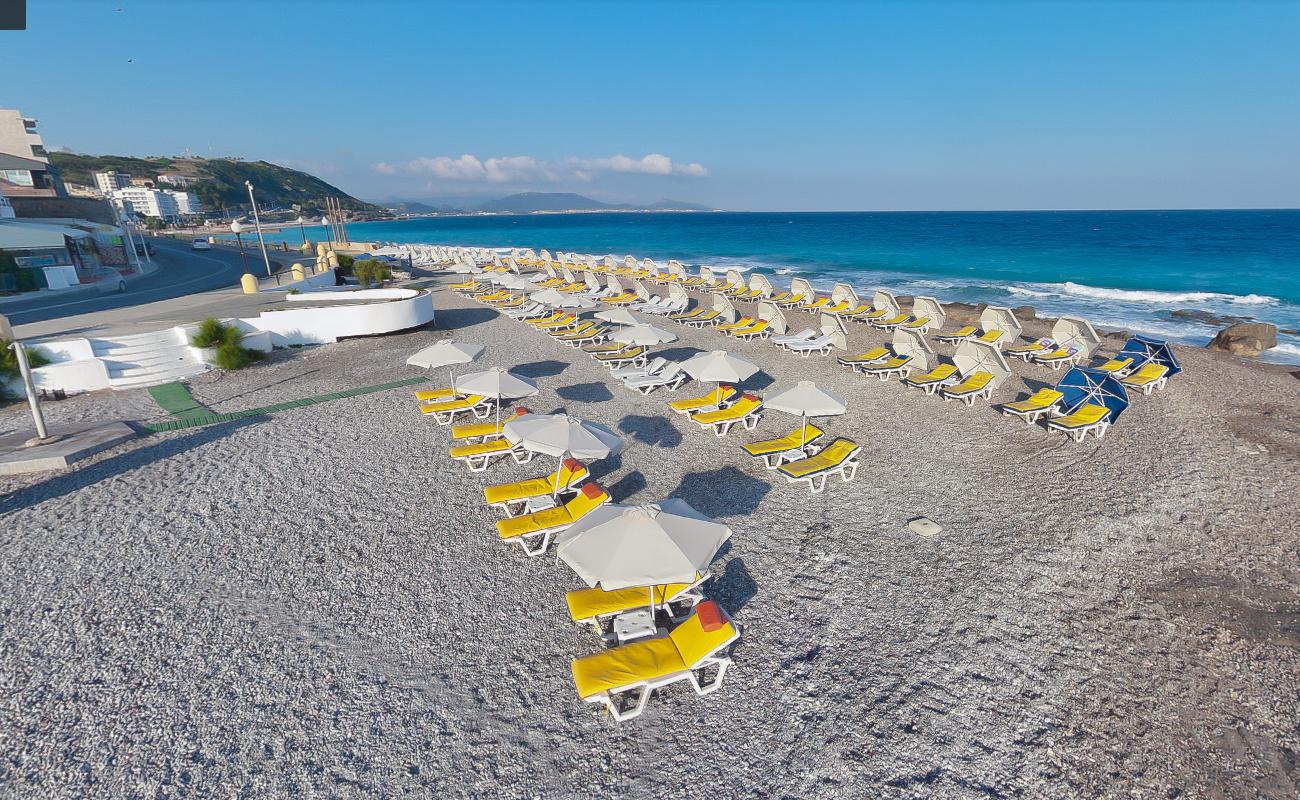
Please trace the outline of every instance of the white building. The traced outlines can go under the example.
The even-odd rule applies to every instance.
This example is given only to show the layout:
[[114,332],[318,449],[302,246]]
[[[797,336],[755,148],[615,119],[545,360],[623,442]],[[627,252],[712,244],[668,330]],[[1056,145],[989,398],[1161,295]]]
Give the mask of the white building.
[[138,215],[153,217],[165,220],[174,220],[179,218],[181,213],[176,200],[172,193],[149,188],[133,186],[116,190],[110,196],[121,205],[124,204],[130,211]]
[[110,196],[117,190],[131,187],[132,178],[129,174],[113,171],[108,172],[97,172],[93,173],[95,184],[99,191],[106,196]]
[[195,215],[203,213],[201,202],[195,194],[189,192],[181,191],[165,190],[167,194],[172,196],[181,215]]
[[0,109],[0,152],[25,158],[29,158],[48,164],[49,160],[41,137],[37,130],[37,119],[23,116],[18,109]]

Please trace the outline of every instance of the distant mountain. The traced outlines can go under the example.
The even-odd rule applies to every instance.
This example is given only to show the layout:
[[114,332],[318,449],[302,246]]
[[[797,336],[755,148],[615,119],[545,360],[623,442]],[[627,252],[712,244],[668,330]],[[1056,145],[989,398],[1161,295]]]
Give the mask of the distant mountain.
[[481,204],[474,210],[496,213],[519,213],[577,211],[711,211],[706,206],[665,199],[646,205],[622,204],[609,204],[574,193],[561,193],[526,192],[511,195]]
[[397,201],[384,204],[388,208],[399,213],[414,214],[449,213],[463,213],[463,209],[452,205],[434,205],[417,201]]
[[297,205],[316,211],[323,209],[325,197],[337,198],[345,209],[365,214],[382,214],[384,209],[352,197],[336,187],[310,174],[268,162],[225,159],[111,156],[52,152],[48,155],[65,181],[94,186],[93,171],[119,171],[154,182],[160,173],[177,173],[196,179],[188,189],[199,197],[205,208],[214,212],[224,208],[238,209],[249,206],[244,180],[251,181],[255,187],[259,207],[270,208]]

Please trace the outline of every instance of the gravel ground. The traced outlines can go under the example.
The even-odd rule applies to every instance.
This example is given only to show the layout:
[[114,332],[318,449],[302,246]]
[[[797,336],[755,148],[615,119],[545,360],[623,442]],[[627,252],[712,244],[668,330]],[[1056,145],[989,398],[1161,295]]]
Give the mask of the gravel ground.
[[[1079,444],[1000,416],[985,402],[969,409],[759,343],[682,329],[668,356],[725,346],[766,365],[752,388],[808,377],[850,399],[850,412],[824,426],[869,446],[858,480],[818,495],[775,481],[736,444],[790,431],[796,420],[771,412],[755,431],[718,439],[665,410],[663,391],[644,397],[611,384],[603,367],[445,290],[437,293],[441,328],[285,352],[244,373],[207,373],[191,383],[197,398],[223,412],[410,376],[404,356],[448,333],[490,345],[482,364],[510,366],[542,383],[533,410],[566,410],[626,432],[628,450],[594,469],[620,502],[679,496],[735,528],[708,590],[744,628],[722,690],[700,699],[683,684],[657,693],[643,718],[618,726],[575,697],[568,661],[600,647],[594,634],[569,622],[562,596],[578,579],[552,558],[528,559],[497,542],[481,486],[544,472],[551,464],[501,465],[474,475],[446,459],[447,432],[416,413],[409,389],[399,389],[223,425],[149,436],[57,475],[1,479],[0,793],[18,797],[291,796],[502,796],[1293,797],[1297,790],[1300,612],[1296,525],[1300,461],[1296,378],[1233,358],[1182,347],[1186,371],[1154,398],[1140,398],[1106,438]],[[162,417],[144,391],[84,396],[46,405],[51,420]],[[1059,374],[1014,362],[1018,377],[994,399],[1007,400]],[[933,540],[908,533],[905,521],[924,513],[945,527]],[[22,406],[0,408],[0,431],[23,425]],[[884,338],[855,326],[854,349]]]

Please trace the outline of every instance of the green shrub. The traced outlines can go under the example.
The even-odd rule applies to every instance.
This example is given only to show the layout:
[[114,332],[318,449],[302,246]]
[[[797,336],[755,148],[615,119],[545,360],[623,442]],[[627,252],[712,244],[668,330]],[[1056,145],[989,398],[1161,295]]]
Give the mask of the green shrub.
[[216,364],[220,369],[232,371],[242,369],[264,359],[266,354],[260,351],[243,347],[237,343],[224,343],[217,346]]
[[345,254],[337,254],[338,267],[346,274],[350,274],[354,266],[355,260],[352,256]]
[[218,347],[224,344],[232,344],[238,346],[242,336],[238,329],[232,325],[225,324],[212,316],[203,320],[191,340],[192,345],[199,348],[209,348]]
[[224,324],[214,318],[208,317],[201,322],[197,331],[191,339],[193,346],[201,348],[216,348],[216,365],[223,370],[239,370],[265,358],[266,353],[241,346],[243,335],[235,326]]
[[[10,348],[11,342],[0,338],[0,397],[8,397],[9,395],[5,388],[5,383],[19,378],[21,373],[15,351]],[[43,351],[35,347],[27,347],[26,351],[29,368],[34,369],[50,364],[51,360]]]
[[292,287],[287,290],[286,294],[293,295],[299,294],[301,293],[299,289]]
[[364,288],[374,283],[381,283],[392,278],[392,271],[388,264],[378,260],[369,259],[354,263],[353,272],[360,286]]

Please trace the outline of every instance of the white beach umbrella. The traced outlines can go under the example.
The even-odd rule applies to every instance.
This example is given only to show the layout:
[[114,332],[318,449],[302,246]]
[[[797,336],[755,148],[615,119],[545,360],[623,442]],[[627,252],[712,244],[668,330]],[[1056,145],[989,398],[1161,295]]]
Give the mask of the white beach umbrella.
[[626,326],[614,334],[609,338],[615,342],[645,346],[674,342],[678,339],[677,335],[666,330],[647,324],[637,324]]
[[624,325],[639,325],[644,323],[626,309],[621,307],[599,312],[595,314],[596,318],[613,324]]
[[658,503],[640,506],[613,504],[597,508],[556,538],[557,557],[569,565],[590,586],[611,590],[647,586],[652,612],[655,606],[654,585],[669,583],[693,583],[697,573],[705,570],[732,533],[730,527],[703,515],[683,500],[671,498]]
[[478,394],[496,399],[496,422],[500,426],[500,408],[502,399],[515,399],[536,395],[540,390],[538,385],[532,380],[516,375],[501,367],[494,367],[488,370],[464,375],[460,380],[460,390],[467,394]]
[[547,289],[532,293],[529,298],[533,301],[557,308],[590,308],[595,306],[594,302],[588,299],[580,297],[574,294],[565,294],[552,289]]
[[973,339],[967,339],[959,344],[953,356],[954,363],[963,377],[968,377],[976,372],[987,372],[993,376],[990,382],[990,387],[997,388],[1012,372],[1001,350],[994,344]]
[[406,364],[427,369],[448,367],[453,393],[456,389],[454,371],[449,368],[455,365],[475,362],[486,349],[485,345],[458,342],[448,339],[425,348],[408,357]]
[[[503,429],[504,437],[513,445],[518,445],[529,451],[559,458],[562,465],[565,456],[571,456],[580,460],[598,460],[619,452],[624,444],[623,437],[603,425],[564,414],[548,415],[530,415],[507,422]],[[558,493],[559,470],[556,472],[557,483],[554,493]]]
[[806,443],[807,423],[808,417],[832,416],[844,414],[847,409],[847,402],[839,396],[819,388],[811,381],[800,381],[790,387],[776,390],[765,395],[763,401],[764,407],[798,415],[802,418],[801,447]]
[[699,354],[681,363],[681,367],[688,375],[697,380],[719,384],[717,389],[719,402],[721,399],[721,384],[725,382],[736,382],[743,381],[759,371],[759,366],[742,357],[734,355],[726,351],[718,350]]

